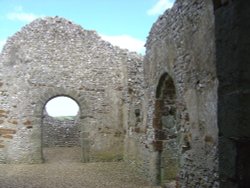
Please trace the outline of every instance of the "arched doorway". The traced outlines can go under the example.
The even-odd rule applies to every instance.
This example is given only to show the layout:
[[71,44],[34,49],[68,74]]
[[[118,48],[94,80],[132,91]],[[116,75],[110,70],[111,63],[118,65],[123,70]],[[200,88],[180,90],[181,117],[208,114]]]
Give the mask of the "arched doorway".
[[58,161],[58,162],[63,161],[80,161],[81,150],[80,143],[80,131],[79,122],[80,108],[76,101],[69,97],[65,96],[56,96],[49,100],[46,104],[43,111],[42,130],[42,144],[43,158],[45,162]]
[[178,135],[176,125],[176,115],[177,111],[176,106],[176,92],[173,79],[166,73],[161,76],[156,91],[155,107],[153,127],[154,127],[155,134],[154,149],[158,152],[158,156],[157,175],[158,183],[162,185],[171,185],[175,187],[176,183],[177,175],[179,170],[178,153]]

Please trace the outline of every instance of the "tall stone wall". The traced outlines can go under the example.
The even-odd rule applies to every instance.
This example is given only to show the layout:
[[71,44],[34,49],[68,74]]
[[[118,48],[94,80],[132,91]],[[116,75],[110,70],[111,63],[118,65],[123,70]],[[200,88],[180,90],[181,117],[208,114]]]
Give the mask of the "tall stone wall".
[[[166,11],[157,21],[153,26],[150,32],[146,45],[146,55],[144,59],[144,68],[145,94],[143,102],[144,109],[143,122],[144,133],[134,133],[129,135],[128,139],[130,151],[127,156],[136,163],[143,173],[146,176],[154,182],[160,184],[169,182],[161,176],[167,176],[162,170],[162,168],[169,168],[170,164],[162,164],[166,161],[171,162],[170,158],[175,157],[179,163],[168,170],[175,172],[175,184],[187,187],[218,187],[218,158],[217,153],[218,139],[217,116],[217,88],[218,82],[216,77],[215,56],[214,23],[213,2],[204,0],[200,1],[193,0],[189,1],[177,0],[173,8]],[[168,130],[163,128],[164,122],[166,125],[170,123],[169,116],[158,115],[161,103],[157,103],[157,90],[161,87],[163,80],[172,79],[174,84],[176,98],[174,103],[176,110],[174,114],[175,120],[174,122],[175,142],[168,137],[172,134]],[[173,153],[169,152],[170,148]]]
[[[75,100],[80,107],[77,125],[82,162],[120,160],[125,150],[125,159],[136,165],[143,175],[155,184],[179,187],[220,187],[232,187],[249,187],[249,127],[249,71],[248,54],[249,24],[249,2],[244,0],[232,1],[213,0],[215,6],[210,0],[176,0],[175,5],[161,16],[152,27],[146,45],[144,64],[138,55],[119,49],[100,39],[95,32],[83,30],[81,27],[61,18],[48,18],[37,20],[28,25],[9,39],[0,56],[0,163],[30,163],[42,161],[42,130],[42,123],[57,125],[55,121],[43,116],[44,107],[49,100],[57,96],[68,96]],[[220,164],[220,181],[218,175],[218,157]],[[46,140],[47,145],[55,141]],[[62,134],[61,129],[57,135]]]
[[240,0],[236,1],[216,1],[215,18],[216,44],[216,66],[219,83],[218,94],[218,115],[219,139],[220,186],[221,188],[232,187],[250,187],[250,156],[249,152],[250,148],[250,130],[249,126],[250,118],[250,94],[249,90],[250,82],[250,39],[249,35],[250,29],[250,13],[250,5],[249,1]]
[[51,98],[58,96],[67,96],[73,99],[79,104],[80,110],[79,116],[80,142],[82,150],[82,161],[97,161],[102,160],[106,161],[120,159],[123,155],[125,129],[123,112],[127,109],[125,102],[126,92],[127,75],[128,64],[142,62],[141,57],[134,53],[119,49],[104,41],[93,31],[88,31],[64,19],[56,17],[54,18],[47,17],[47,18],[35,20],[13,36],[9,38],[0,56],[0,163],[30,163],[42,161],[41,150],[41,125],[44,106]]

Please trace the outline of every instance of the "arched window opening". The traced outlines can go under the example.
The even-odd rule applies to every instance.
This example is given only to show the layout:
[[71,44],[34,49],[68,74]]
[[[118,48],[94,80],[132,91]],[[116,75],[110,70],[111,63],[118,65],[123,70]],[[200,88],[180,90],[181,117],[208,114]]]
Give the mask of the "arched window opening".
[[179,165],[178,160],[178,143],[177,139],[178,135],[176,125],[176,91],[174,83],[171,77],[166,73],[161,76],[156,91],[155,107],[154,118],[153,126],[155,131],[155,142],[154,146],[159,155],[158,162],[158,172],[157,177],[159,184],[166,186],[176,186],[177,182],[176,181],[177,178]]
[[53,98],[47,102],[44,108],[43,117],[42,135],[42,139],[43,157],[45,162],[65,160],[80,160],[80,141],[79,118],[79,114],[80,108],[76,101],[68,97],[64,96],[59,96]]
[[77,116],[77,115],[79,111],[79,107],[77,103],[72,99],[68,97],[62,96],[58,96],[60,97],[56,97],[47,102],[45,109],[49,116],[54,117],[72,117]]

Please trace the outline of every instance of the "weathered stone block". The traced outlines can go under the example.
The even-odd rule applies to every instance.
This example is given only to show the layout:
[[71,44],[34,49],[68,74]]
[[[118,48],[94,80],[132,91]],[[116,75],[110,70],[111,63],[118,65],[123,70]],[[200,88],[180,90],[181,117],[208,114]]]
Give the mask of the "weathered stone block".
[[8,113],[4,110],[1,110],[0,108],[0,114]]
[[24,125],[29,126],[33,123],[29,120],[25,120],[27,121],[23,122]]
[[17,131],[13,129],[1,128],[0,129],[0,134],[4,135],[5,134],[15,134],[16,132]]
[[13,135],[5,134],[7,135],[2,135],[3,138],[12,139],[13,139]]
[[8,120],[8,122],[14,125],[17,125],[18,123],[18,121],[16,120]]
[[158,140],[166,140],[167,138],[167,132],[164,130],[155,130],[155,139]]
[[162,124],[161,121],[162,121],[161,116],[155,116],[153,119],[153,128],[156,129],[161,129],[162,128]]
[[153,142],[153,146],[155,151],[162,151],[163,149],[163,141],[161,140],[154,140]]

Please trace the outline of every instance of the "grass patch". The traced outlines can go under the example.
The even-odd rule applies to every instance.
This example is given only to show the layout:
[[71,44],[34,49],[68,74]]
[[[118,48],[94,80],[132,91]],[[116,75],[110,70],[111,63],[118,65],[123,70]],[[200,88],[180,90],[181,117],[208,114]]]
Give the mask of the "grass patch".
[[75,116],[57,116],[52,118],[63,121],[64,120],[74,120],[75,118]]

